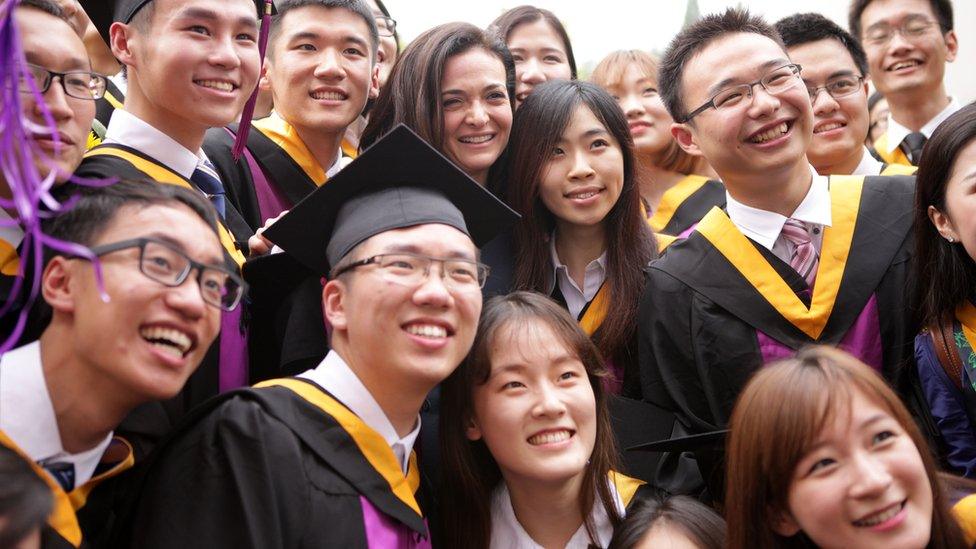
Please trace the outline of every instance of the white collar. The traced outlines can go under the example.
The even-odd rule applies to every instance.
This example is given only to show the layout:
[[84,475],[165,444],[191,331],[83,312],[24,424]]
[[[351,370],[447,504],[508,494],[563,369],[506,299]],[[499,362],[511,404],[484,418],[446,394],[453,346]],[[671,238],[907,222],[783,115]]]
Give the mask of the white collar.
[[866,146],[863,146],[862,157],[858,165],[850,175],[862,175],[867,176],[880,175],[883,168],[884,164],[872,156]]
[[[507,485],[503,480],[492,492],[490,516],[491,518],[490,549],[543,549],[526,532],[515,515]],[[608,545],[613,534],[613,526],[602,503],[597,499],[591,511],[591,515],[596,531],[598,545],[603,548]],[[566,545],[566,549],[586,549],[591,544],[585,526],[581,525]],[[626,510],[613,482],[608,481],[611,493],[615,500],[619,514],[623,515]]]
[[124,109],[115,109],[110,120],[105,136],[104,143],[115,143],[135,149],[149,156],[186,179],[190,178],[200,161],[204,157],[202,151],[195,153],[186,148],[166,134]]
[[19,223],[2,208],[0,208],[0,239],[8,243],[14,248],[18,248],[23,239],[25,234]]
[[[912,131],[896,121],[889,112],[886,134],[888,139],[887,143],[887,154],[891,154]],[[946,108],[934,117],[919,130],[926,138],[930,138],[937,127],[950,116],[962,108],[962,105],[954,98],[950,98],[950,101]]]
[[[568,268],[559,258],[555,242],[556,236],[555,232],[550,234],[549,242],[550,254],[553,267],[552,274],[548,287],[548,293],[552,293],[560,274],[568,278],[575,288],[576,284],[568,275]],[[599,281],[598,288],[605,278],[607,257],[606,249],[599,257],[589,263],[585,269],[585,274],[589,276],[592,272]],[[589,299],[593,299],[591,295]]]
[[53,405],[47,388],[41,363],[40,342],[35,342],[8,352],[0,358],[0,429],[25,453],[35,462],[49,460],[73,463],[75,470],[75,488],[84,485],[92,476],[112,438],[112,433],[92,449],[76,454],[69,454],[63,448]]
[[399,437],[395,429],[375,399],[348,365],[334,350],[330,350],[327,355],[317,367],[297,376],[314,382],[327,391],[348,408],[365,423],[379,434],[394,450],[404,472],[408,469],[409,457],[421,427],[421,422],[419,414],[414,429],[404,437]]
[[[743,234],[771,251],[780,234],[783,226],[788,218],[776,213],[751,207],[737,201],[726,191],[728,216]],[[820,226],[832,226],[832,216],[828,177],[819,175],[814,172],[813,179],[807,194],[789,218]]]

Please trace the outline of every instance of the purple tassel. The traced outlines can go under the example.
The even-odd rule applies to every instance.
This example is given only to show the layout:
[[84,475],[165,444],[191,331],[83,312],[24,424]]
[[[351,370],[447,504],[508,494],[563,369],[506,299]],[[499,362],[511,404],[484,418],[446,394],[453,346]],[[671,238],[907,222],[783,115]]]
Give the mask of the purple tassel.
[[[235,161],[238,161],[246,145],[248,136],[260,87],[256,86],[243,109],[236,137],[232,149],[232,155]],[[265,7],[261,22],[261,26],[258,45],[259,50],[260,66],[263,66],[268,40],[271,23],[271,17],[273,4],[273,0],[265,0]]]
[[[31,137],[36,130],[50,129],[59,148],[56,125],[36,84],[26,66],[26,62],[12,14],[19,0],[0,0],[0,104],[4,105],[0,113],[0,171],[10,190],[11,197],[7,199],[0,198],[0,207],[14,213],[14,222],[0,222],[8,226],[15,224],[22,228],[24,236],[19,249],[20,265],[7,302],[0,309],[0,317],[15,313],[19,316],[11,334],[0,335],[0,355],[11,349],[23,333],[31,307],[39,295],[45,247],[67,254],[90,259],[94,265],[96,280],[102,299],[107,302],[109,298],[104,289],[101,267],[97,257],[84,246],[52,238],[42,232],[41,222],[72,206],[73,199],[61,204],[49,193],[56,182],[52,163],[52,171],[45,179],[41,177],[34,163],[34,158],[48,158],[47,154],[37,146]],[[45,125],[40,127],[22,116],[20,83],[22,75],[41,109]],[[97,186],[113,183],[113,181],[83,181],[73,180],[80,185]],[[13,311],[13,305],[25,291],[27,296],[20,311]],[[25,282],[25,270],[29,264],[32,268],[29,288]]]

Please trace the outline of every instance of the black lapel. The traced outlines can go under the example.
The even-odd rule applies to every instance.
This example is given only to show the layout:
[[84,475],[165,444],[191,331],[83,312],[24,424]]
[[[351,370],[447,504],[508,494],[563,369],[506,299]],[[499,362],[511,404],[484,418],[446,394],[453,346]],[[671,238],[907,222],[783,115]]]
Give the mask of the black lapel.
[[[293,204],[297,204],[307,195],[317,188],[316,182],[311,179],[292,157],[257,128],[253,128],[248,134],[247,146],[259,164],[264,170],[265,174],[270,175],[269,182],[274,184]],[[236,132],[238,128],[235,124],[231,129]]]
[[661,232],[663,234],[677,236],[699,221],[715,206],[724,208],[726,201],[726,194],[724,186],[720,181],[709,180],[683,201],[677,208],[671,218]]

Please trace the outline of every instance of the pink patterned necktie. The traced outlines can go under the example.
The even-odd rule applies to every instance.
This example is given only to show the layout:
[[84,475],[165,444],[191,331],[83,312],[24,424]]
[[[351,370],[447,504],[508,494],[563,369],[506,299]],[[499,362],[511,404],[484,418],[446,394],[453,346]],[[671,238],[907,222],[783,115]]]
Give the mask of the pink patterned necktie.
[[810,233],[801,221],[790,218],[785,222],[780,235],[794,245],[790,263],[791,267],[805,279],[810,287],[813,288],[817,268],[819,260],[818,253],[812,241]]

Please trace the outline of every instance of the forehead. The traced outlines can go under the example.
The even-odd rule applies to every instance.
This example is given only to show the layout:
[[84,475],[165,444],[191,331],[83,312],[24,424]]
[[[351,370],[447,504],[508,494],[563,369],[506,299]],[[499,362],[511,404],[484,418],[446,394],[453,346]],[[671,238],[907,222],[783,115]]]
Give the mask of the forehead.
[[788,56],[777,43],[768,37],[753,33],[733,33],[721,37],[711,42],[686,62],[683,74],[683,94],[686,101],[693,102],[705,99],[717,91],[712,89],[717,84],[727,80],[732,85],[753,82],[761,77],[773,67],[765,66],[772,61],[779,60],[789,62]]
[[137,205],[122,206],[115,214],[112,220],[97,238],[94,244],[99,245],[135,238],[154,236],[162,236],[176,244],[190,257],[201,262],[211,264],[221,264],[223,260],[223,252],[217,236],[211,228],[190,208],[180,203],[168,203],[145,206]]
[[362,257],[367,257],[374,254],[401,251],[408,251],[434,257],[454,257],[475,260],[477,251],[470,237],[456,228],[451,226],[439,223],[428,223],[420,225],[386,231],[371,237],[360,244]]
[[828,78],[836,72],[847,71],[857,74],[859,71],[851,54],[841,42],[832,37],[788,48],[790,59],[802,67],[801,77],[805,80],[819,80]]
[[291,35],[313,30],[321,36],[340,38],[347,38],[351,32],[356,34],[358,38],[368,41],[369,37],[369,29],[367,23],[361,15],[349,9],[341,7],[330,7],[319,5],[306,5],[287,11],[280,22],[282,34]]
[[553,27],[543,16],[534,21],[518,24],[508,34],[507,45],[512,49],[556,48],[565,53],[565,46],[561,37]]
[[442,87],[447,88],[458,87],[458,82],[463,80],[475,83],[492,82],[499,82],[504,83],[506,79],[505,67],[500,58],[484,49],[477,47],[451,57],[446,61],[444,69]]
[[548,321],[536,317],[517,317],[506,321],[497,328],[491,342],[491,364],[493,372],[498,368],[514,365],[543,368],[549,366],[553,361],[567,357],[578,359],[575,350],[571,349],[563,337],[555,331]]
[[933,19],[937,19],[929,0],[873,0],[863,11],[860,18],[862,29],[866,29],[870,26],[877,23],[895,23],[910,15],[923,15]]
[[17,25],[22,45],[29,62],[42,65],[51,70],[89,69],[88,55],[83,42],[66,21],[38,9],[26,7],[19,7],[14,12],[14,20]]
[[222,0],[218,2],[211,0],[153,0],[153,26],[166,22],[187,13],[209,12],[215,14],[218,18],[232,20],[252,19],[255,24],[257,23],[257,9],[253,0]]

